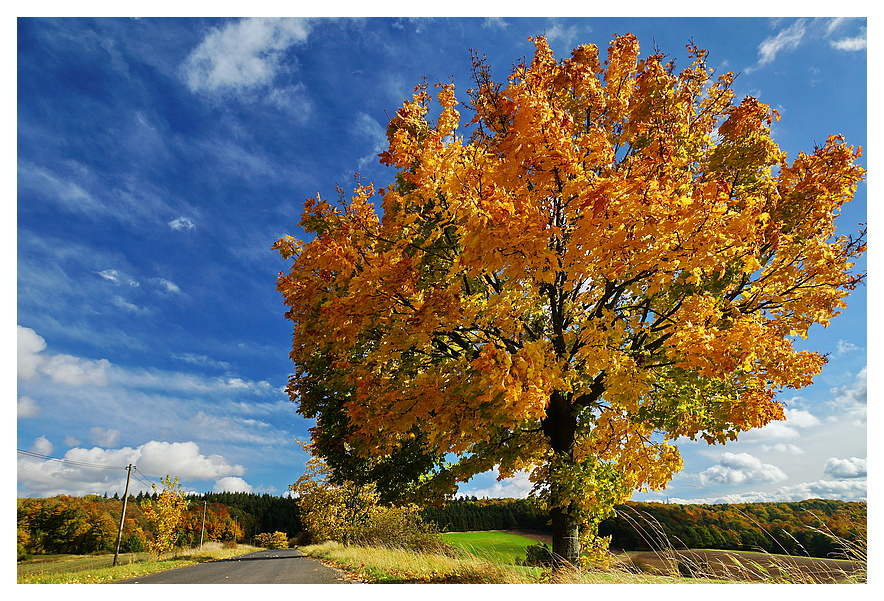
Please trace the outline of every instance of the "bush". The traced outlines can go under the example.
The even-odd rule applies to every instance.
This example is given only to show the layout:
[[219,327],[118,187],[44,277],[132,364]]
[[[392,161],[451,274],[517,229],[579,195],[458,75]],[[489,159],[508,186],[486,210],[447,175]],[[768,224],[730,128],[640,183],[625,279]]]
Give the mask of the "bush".
[[409,550],[428,553],[454,554],[453,548],[445,543],[434,524],[424,521],[420,513],[420,509],[414,506],[400,507],[384,507],[378,506],[365,521],[357,527],[353,537],[353,543],[357,545]]
[[272,549],[281,549],[288,548],[288,541],[286,533],[277,531],[271,534],[269,533],[262,533],[256,536],[256,546]]
[[549,546],[544,543],[537,543],[526,548],[526,558],[523,560],[522,565],[529,566],[539,566],[546,567],[552,565],[552,552]]

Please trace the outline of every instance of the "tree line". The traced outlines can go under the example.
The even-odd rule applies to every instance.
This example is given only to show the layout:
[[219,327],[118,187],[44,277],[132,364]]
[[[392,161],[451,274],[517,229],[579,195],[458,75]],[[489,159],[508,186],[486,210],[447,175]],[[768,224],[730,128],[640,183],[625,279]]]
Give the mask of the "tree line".
[[[867,503],[815,499],[798,502],[777,502],[730,504],[674,504],[631,502],[616,506],[616,515],[600,522],[598,530],[599,536],[611,536],[610,547],[629,550],[657,550],[671,547],[755,551],[824,557],[843,556],[846,547],[865,547],[867,532]],[[478,499],[474,497],[462,497],[448,502],[444,507],[427,507],[423,512],[425,519],[434,523],[442,530],[451,531],[533,529],[551,531],[548,516],[535,508],[531,499]]]
[[[677,547],[760,551],[819,557],[844,555],[844,545],[864,549],[867,535],[867,503],[816,499],[797,502],[726,504],[674,504],[631,502],[617,506],[617,514],[599,523],[599,536],[611,536],[610,548],[644,550]],[[17,532],[19,556],[48,553],[68,553],[79,554],[114,551],[123,501],[117,496],[87,495],[83,497],[61,496],[17,499]],[[291,539],[303,531],[299,501],[294,497],[238,492],[186,495],[190,501],[177,536],[176,546],[191,547],[203,542],[252,542],[259,534],[281,532]],[[549,516],[530,499],[479,499],[474,496],[451,499],[442,506],[422,508],[421,517],[442,531],[527,530],[550,531]],[[122,552],[143,552],[155,534],[143,508],[156,500],[156,494],[141,493],[129,497],[121,542]]]
[[[17,536],[19,556],[49,553],[67,553],[78,554],[115,551],[123,500],[116,494],[112,497],[93,495],[78,497],[62,495],[49,498],[18,498],[17,503]],[[291,537],[301,530],[297,501],[289,497],[277,497],[267,494],[241,493],[207,493],[202,495],[186,495],[190,502],[177,533],[176,547],[197,547],[201,542],[250,542],[261,533],[284,532]],[[145,514],[145,509],[157,501],[157,493],[129,495],[121,540],[121,551],[137,553],[147,550],[147,543],[155,537],[154,526]]]

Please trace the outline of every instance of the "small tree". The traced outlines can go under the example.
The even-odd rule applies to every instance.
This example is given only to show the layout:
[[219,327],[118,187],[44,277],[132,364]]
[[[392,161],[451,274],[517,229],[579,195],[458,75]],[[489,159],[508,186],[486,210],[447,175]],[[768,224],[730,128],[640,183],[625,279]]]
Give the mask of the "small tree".
[[161,479],[163,490],[157,495],[157,485],[152,485],[157,500],[146,502],[142,507],[143,514],[152,526],[154,537],[147,542],[147,551],[158,558],[174,548],[179,538],[184,514],[189,505],[188,501],[181,490],[177,475],[174,479],[167,475]]
[[[332,483],[330,470],[323,459],[318,457],[312,457],[308,460],[305,474],[294,484],[289,487],[298,497],[302,524],[315,543],[331,539],[345,544],[351,541],[359,526],[367,521],[376,510],[379,498],[371,484],[359,484],[347,481],[339,483]],[[310,452],[311,445],[305,443],[304,448]]]

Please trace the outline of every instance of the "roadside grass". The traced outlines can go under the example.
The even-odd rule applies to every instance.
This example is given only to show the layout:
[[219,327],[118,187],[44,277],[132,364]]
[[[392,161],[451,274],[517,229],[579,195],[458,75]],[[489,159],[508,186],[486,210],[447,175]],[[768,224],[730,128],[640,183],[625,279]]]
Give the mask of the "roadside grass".
[[235,548],[224,548],[218,543],[203,544],[203,550],[197,549],[178,550],[159,560],[155,560],[150,554],[135,554],[128,553],[119,555],[119,565],[112,566],[113,554],[83,556],[73,555],[57,555],[41,556],[19,563],[17,571],[17,584],[97,584],[114,582],[142,576],[198,563],[223,559],[259,550],[258,548],[246,545],[240,545]]
[[[383,584],[412,583],[445,584],[526,584],[549,583],[671,583],[681,580],[677,578],[617,570],[602,572],[553,574],[539,567],[519,566],[499,557],[509,555],[499,549],[513,544],[511,537],[517,536],[503,533],[484,533],[488,535],[489,546],[484,549],[475,539],[459,548],[456,556],[421,553],[399,549],[376,547],[347,546],[331,541],[319,544],[300,547],[301,551],[314,558],[322,560],[348,573],[350,577],[363,582]],[[525,538],[528,546],[536,541]]]

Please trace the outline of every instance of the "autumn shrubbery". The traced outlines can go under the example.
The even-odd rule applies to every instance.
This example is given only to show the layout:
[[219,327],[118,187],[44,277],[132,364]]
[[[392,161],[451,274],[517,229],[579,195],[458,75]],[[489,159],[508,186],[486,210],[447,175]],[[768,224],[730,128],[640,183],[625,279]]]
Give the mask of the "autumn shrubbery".
[[257,546],[269,549],[282,549],[289,548],[288,539],[286,533],[278,531],[271,533],[262,533],[257,535],[255,539],[255,544]]
[[396,549],[403,549],[427,553],[452,554],[454,549],[444,542],[437,528],[432,524],[425,521],[420,514],[420,509],[414,506],[404,507],[377,507],[362,524],[357,527],[352,538],[352,543],[364,546],[381,547]]

